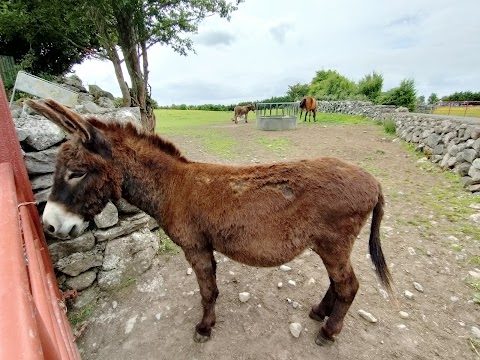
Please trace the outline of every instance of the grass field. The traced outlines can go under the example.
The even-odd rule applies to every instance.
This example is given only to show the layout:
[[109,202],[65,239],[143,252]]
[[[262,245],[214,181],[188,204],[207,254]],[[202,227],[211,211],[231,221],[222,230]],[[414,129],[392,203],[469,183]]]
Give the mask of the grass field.
[[[218,111],[183,110],[155,109],[155,113],[157,121],[157,132],[167,134],[189,134],[197,128],[207,125],[222,125],[231,124],[231,119],[234,112]],[[364,124],[372,122],[360,116],[352,116],[341,114],[333,114],[317,113],[316,118],[318,122],[307,122],[303,122],[304,116],[300,122],[307,125],[324,124],[335,125]],[[256,121],[255,113],[250,112],[248,116],[249,121]],[[240,122],[244,120],[241,118]]]
[[[216,111],[190,110],[180,110],[156,109],[155,113],[157,121],[157,132],[161,133],[176,134],[190,133],[192,129],[209,125],[213,125],[228,124],[232,116],[232,112]],[[249,117],[255,118],[254,114],[250,113]]]
[[[237,139],[231,136],[231,132],[226,132],[224,126],[232,125],[231,119],[234,112],[218,111],[184,110],[156,109],[155,113],[157,121],[156,131],[160,134],[171,135],[187,135],[199,140],[208,151],[228,160],[232,160],[237,152],[241,151],[243,145],[239,143]],[[317,122],[309,122],[299,121],[299,126],[340,125],[372,123],[371,121],[359,116],[352,116],[340,114],[331,114],[317,113]],[[279,132],[276,137],[265,137],[262,131],[255,136],[254,141],[280,156],[284,156],[291,145],[290,141]],[[255,113],[250,112],[248,118],[250,122],[255,122],[256,118]]]
[[452,107],[444,106],[446,107],[441,107],[435,108],[433,112],[434,114],[443,115],[463,116],[472,117],[479,117],[480,119],[480,106],[458,107]]

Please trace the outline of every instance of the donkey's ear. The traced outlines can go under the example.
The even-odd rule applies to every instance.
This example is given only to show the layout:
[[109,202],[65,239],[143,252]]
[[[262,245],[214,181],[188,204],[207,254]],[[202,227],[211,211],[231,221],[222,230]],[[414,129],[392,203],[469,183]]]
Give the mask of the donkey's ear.
[[30,100],[26,101],[27,105],[40,114],[46,117],[69,133],[78,135],[84,143],[91,140],[93,136],[93,132],[97,131],[95,128],[78,114],[55,101],[51,99],[48,99],[43,102]]

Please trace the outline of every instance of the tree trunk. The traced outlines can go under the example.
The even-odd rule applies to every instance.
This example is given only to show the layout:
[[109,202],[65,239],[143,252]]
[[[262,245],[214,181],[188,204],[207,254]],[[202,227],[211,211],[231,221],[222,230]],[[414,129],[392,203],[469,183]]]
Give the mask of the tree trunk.
[[132,103],[140,108],[142,127],[148,132],[155,132],[155,122],[151,120],[153,112],[149,112],[147,108],[147,85],[140,65],[140,61],[137,50],[131,20],[128,14],[119,14],[117,15],[119,38],[119,45],[123,52],[127,68],[132,84]]
[[145,41],[142,41],[141,44],[142,52],[143,68],[143,72],[145,84],[146,94],[147,99],[146,100],[146,117],[147,115],[146,123],[148,129],[153,129],[150,131],[155,132],[156,124],[156,120],[154,110],[151,105],[151,100],[150,102],[151,95],[151,91],[147,90],[149,73],[148,70],[148,58],[147,47]]
[[123,107],[131,107],[131,98],[129,89],[127,84],[124,79],[123,72],[121,66],[121,62],[117,50],[115,48],[107,50],[108,55],[114,67],[115,73],[119,86],[121,90],[123,101]]

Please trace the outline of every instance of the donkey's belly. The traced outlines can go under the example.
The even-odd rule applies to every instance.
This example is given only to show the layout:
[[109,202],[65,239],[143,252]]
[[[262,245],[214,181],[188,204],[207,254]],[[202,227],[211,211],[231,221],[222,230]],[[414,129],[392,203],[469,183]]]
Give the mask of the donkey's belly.
[[291,245],[272,242],[249,240],[251,241],[221,242],[214,245],[214,249],[219,252],[236,261],[250,266],[267,267],[279,266],[292,260],[297,256],[301,254],[306,247],[306,245],[298,246],[302,243],[299,241],[293,241],[289,244]]

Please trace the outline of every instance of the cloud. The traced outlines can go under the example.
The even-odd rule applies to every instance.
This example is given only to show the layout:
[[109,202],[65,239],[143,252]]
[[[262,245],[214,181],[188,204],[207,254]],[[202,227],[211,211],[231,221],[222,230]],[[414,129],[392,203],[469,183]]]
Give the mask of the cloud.
[[196,44],[203,45],[208,47],[213,46],[228,46],[232,44],[235,40],[235,36],[227,32],[219,31],[211,31],[204,33],[202,33],[195,37],[194,41]]
[[291,24],[286,23],[282,23],[270,27],[269,31],[273,37],[277,42],[281,44],[285,43],[285,39],[286,35],[287,32],[292,29],[293,25]]
[[[414,78],[419,95],[429,96],[434,91],[440,96],[463,90],[480,91],[480,75],[478,68],[480,57],[480,43],[475,35],[480,33],[480,0],[463,0],[459,3],[448,0],[405,0],[401,2],[387,2],[383,0],[367,0],[360,2],[345,0],[330,1],[318,0],[303,0],[301,6],[294,6],[287,0],[252,1],[240,3],[239,10],[232,14],[231,21],[215,17],[207,18],[199,27],[198,35],[193,37],[196,53],[183,57],[166,47],[155,45],[149,51],[149,76],[153,97],[159,104],[184,103],[188,104],[211,103],[233,103],[284,95],[290,85],[297,83],[309,83],[319,69],[333,69],[355,82],[374,70],[384,76],[384,91],[396,86],[405,78]],[[74,68],[84,83],[99,85],[119,97],[120,93],[111,64],[103,63],[88,61]]]

